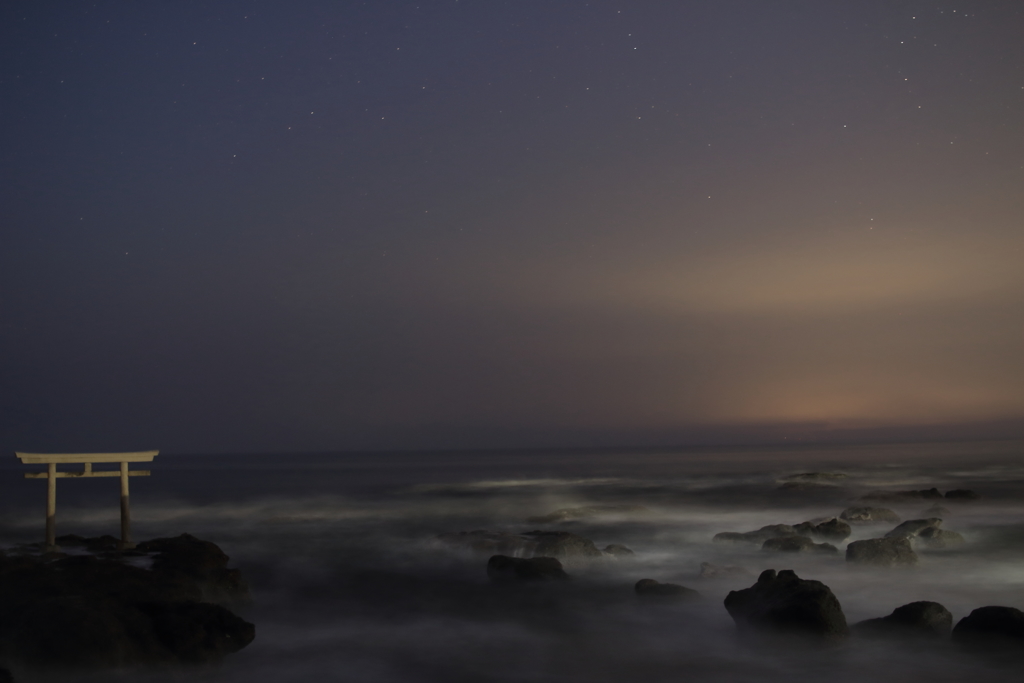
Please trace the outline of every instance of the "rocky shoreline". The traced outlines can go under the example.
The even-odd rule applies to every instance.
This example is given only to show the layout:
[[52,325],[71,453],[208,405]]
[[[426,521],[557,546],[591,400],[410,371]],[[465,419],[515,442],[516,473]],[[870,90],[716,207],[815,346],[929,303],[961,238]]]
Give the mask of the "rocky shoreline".
[[122,668],[215,663],[247,646],[255,638],[255,627],[231,611],[249,602],[249,590],[239,571],[228,567],[229,558],[216,544],[184,534],[142,542],[135,549],[119,551],[114,537],[84,538],[72,535],[57,538],[61,551],[46,553],[37,545],[20,546],[0,553],[0,681],[4,681],[4,668],[19,677],[22,672]]

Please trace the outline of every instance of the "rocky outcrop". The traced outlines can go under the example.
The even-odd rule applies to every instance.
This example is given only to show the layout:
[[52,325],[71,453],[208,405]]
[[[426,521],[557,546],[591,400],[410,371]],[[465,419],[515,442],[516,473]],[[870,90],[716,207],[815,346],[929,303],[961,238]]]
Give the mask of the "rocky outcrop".
[[[215,662],[249,644],[255,636],[255,627],[213,601],[235,603],[248,599],[248,590],[237,570],[227,569],[228,557],[216,545],[187,535],[140,544],[138,550],[119,553],[103,538],[60,537],[64,547],[79,546],[87,552],[77,555],[20,553],[0,557],[0,660],[31,668],[86,669],[150,665]],[[152,565],[148,569],[129,562]]]
[[987,606],[976,609],[957,623],[952,632],[952,640],[962,645],[978,648],[999,649],[1020,652],[1024,645],[1024,612],[1013,607],[995,606]]
[[848,626],[839,601],[825,584],[818,581],[801,579],[791,570],[774,571],[770,569],[763,571],[754,585],[749,588],[729,593],[723,602],[740,631],[802,635],[824,640],[835,640],[848,636]]
[[787,537],[771,538],[766,540],[762,546],[762,550],[781,552],[802,552],[825,553],[837,553],[838,549],[833,545],[826,543],[816,543],[809,538],[804,536],[785,536]]
[[701,562],[698,578],[705,579],[740,578],[752,577],[752,573],[748,570],[742,567],[736,566],[721,566],[706,562]]
[[833,517],[822,520],[815,520],[804,522],[794,526],[794,530],[801,535],[808,535],[839,542],[845,540],[852,532],[851,526],[847,523],[839,519]]
[[850,627],[854,634],[869,637],[898,637],[945,638],[950,635],[952,628],[952,615],[944,606],[936,602],[920,601],[898,607],[889,616],[862,621]]
[[852,524],[898,523],[900,519],[896,513],[886,508],[872,507],[862,507],[851,507],[844,510],[840,515],[840,519],[844,520]]
[[914,538],[921,532],[926,529],[932,527],[936,528],[940,527],[942,523],[942,519],[936,518],[928,518],[926,519],[909,520],[902,523],[889,532],[885,534],[885,538]]
[[559,509],[545,515],[527,517],[526,522],[532,524],[539,524],[554,523],[605,515],[616,515],[648,513],[649,509],[642,505],[620,504],[613,505],[594,505]]
[[765,540],[787,536],[794,536],[798,534],[792,526],[783,524],[766,525],[758,530],[747,532],[720,532],[713,537],[713,542],[738,542],[762,544]]
[[667,599],[686,599],[699,597],[699,592],[695,590],[676,584],[668,583],[662,583],[652,579],[642,579],[635,584],[634,589],[638,596]]
[[605,554],[619,559],[630,558],[636,555],[631,549],[624,545],[618,544],[609,544],[601,551]]
[[846,561],[850,563],[883,567],[912,566],[917,564],[918,558],[907,538],[878,538],[851,542],[846,548]]
[[500,555],[495,555],[490,558],[487,564],[487,573],[489,578],[499,581],[527,581],[566,580],[570,578],[557,559],[550,557],[519,558]]

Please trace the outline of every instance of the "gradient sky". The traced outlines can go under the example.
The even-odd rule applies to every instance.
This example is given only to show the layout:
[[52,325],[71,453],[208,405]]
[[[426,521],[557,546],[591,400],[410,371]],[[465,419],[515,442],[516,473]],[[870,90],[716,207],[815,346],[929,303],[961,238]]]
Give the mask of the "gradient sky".
[[820,438],[882,432],[924,436],[972,428],[977,435],[1024,433],[1024,7],[1019,0],[973,2],[807,1],[583,2],[440,0],[433,2],[8,2],[0,13],[0,448],[32,451],[155,448],[176,452],[620,445]]

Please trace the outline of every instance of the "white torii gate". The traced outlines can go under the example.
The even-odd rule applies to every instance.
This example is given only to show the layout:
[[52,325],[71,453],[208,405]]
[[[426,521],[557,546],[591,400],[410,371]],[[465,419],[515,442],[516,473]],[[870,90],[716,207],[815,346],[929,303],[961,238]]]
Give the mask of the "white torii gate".
[[[120,548],[125,549],[135,548],[135,544],[130,541],[130,517],[128,476],[150,476],[150,470],[128,470],[128,462],[151,462],[160,451],[151,451],[115,453],[75,453],[45,454],[16,452],[16,456],[25,464],[45,464],[49,467],[46,472],[32,472],[24,474],[25,478],[46,478],[48,482],[46,517],[46,551],[56,551],[56,479],[61,478],[120,477],[121,489],[120,509],[121,515],[121,537]],[[56,465],[66,463],[83,463],[83,471],[57,471]],[[120,470],[93,470],[94,463],[120,463]]]

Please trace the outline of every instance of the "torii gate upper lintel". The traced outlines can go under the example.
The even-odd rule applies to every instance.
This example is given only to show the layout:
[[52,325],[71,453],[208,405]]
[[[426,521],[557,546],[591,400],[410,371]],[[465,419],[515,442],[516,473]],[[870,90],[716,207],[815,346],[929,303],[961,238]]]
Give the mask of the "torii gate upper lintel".
[[[121,489],[120,511],[121,515],[121,549],[129,549],[135,547],[130,538],[130,516],[128,476],[148,476],[152,473],[148,470],[128,470],[128,463],[141,462],[152,462],[159,450],[117,453],[71,453],[45,454],[16,452],[16,456],[25,464],[47,464],[47,471],[25,473],[25,478],[46,478],[48,482],[46,517],[46,551],[56,551],[56,478],[120,477]],[[83,464],[83,471],[57,471],[56,465],[70,463]],[[120,463],[120,470],[92,470],[95,463]]]

